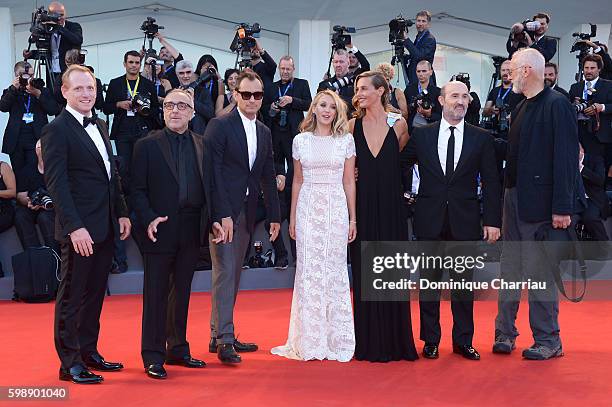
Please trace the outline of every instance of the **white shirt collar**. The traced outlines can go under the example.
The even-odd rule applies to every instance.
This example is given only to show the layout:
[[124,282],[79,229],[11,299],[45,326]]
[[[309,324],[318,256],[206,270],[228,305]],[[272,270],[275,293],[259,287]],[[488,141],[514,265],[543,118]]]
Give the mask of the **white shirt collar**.
[[75,109],[68,105],[67,104],[65,109],[74,116],[77,121],[82,124],[83,122],[83,118],[86,117],[91,117],[91,112],[86,116],[82,114]]
[[591,81],[586,80],[586,78],[584,78],[584,85],[586,89],[587,83],[588,82],[592,83],[591,84],[591,88],[592,87],[594,88],[596,84],[599,79],[599,75],[597,78]]
[[[445,120],[443,116],[440,123],[440,131],[446,132],[451,126],[446,120]],[[460,123],[459,123],[455,126],[455,133],[453,134],[457,135],[457,132],[461,134],[463,134],[464,130],[464,126],[465,122],[463,118]]]
[[250,119],[241,112],[239,108],[238,107],[238,112],[244,124],[255,125],[256,119]]

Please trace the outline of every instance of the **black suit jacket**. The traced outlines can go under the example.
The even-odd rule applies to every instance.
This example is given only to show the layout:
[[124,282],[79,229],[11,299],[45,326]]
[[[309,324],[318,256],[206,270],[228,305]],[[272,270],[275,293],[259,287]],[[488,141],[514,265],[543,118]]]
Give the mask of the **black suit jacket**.
[[231,217],[235,223],[245,202],[248,187],[247,211],[246,215],[248,231],[252,231],[255,223],[257,202],[260,190],[263,189],[266,207],[267,218],[269,222],[280,222],[280,214],[270,130],[262,123],[257,120],[257,153],[253,167],[249,170],[247,141],[243,124],[237,108],[228,114],[211,120],[204,135],[205,143],[204,161],[205,171],[212,171],[212,186],[211,190],[212,210],[212,221],[220,223],[222,218]]
[[587,195],[600,210],[602,218],[606,219],[610,213],[610,206],[608,198],[605,191],[606,171],[604,160],[600,157],[593,157],[587,153],[584,157],[583,164],[584,166],[581,172],[584,188]]
[[157,217],[168,216],[168,220],[158,226],[157,242],[153,242],[146,237],[142,243],[142,250],[146,252],[162,253],[175,251],[178,247],[177,236],[181,235],[186,236],[195,235],[203,241],[208,241],[210,202],[211,185],[209,173],[204,174],[204,141],[202,136],[192,131],[190,133],[195,149],[200,177],[203,184],[206,202],[202,209],[200,224],[190,225],[195,229],[190,231],[180,230],[181,225],[179,221],[179,187],[176,166],[165,130],[155,130],[135,144],[133,160],[132,183],[130,200],[136,215],[136,227],[146,230],[149,224]]
[[[416,44],[409,38],[404,41],[404,47],[409,51],[409,55],[405,56],[404,63],[405,68],[408,75],[409,83],[414,84],[418,83],[418,79],[416,73],[416,67],[418,63],[423,60],[427,60],[433,65],[434,58],[437,44],[435,38],[428,29],[425,32],[419,35],[421,37]],[[430,80],[431,83],[436,84],[435,71]]]
[[[312,101],[312,98],[309,86],[308,81],[303,79],[294,78],[291,87],[284,96],[291,96],[293,99],[292,103],[284,107],[288,112],[287,121],[292,135],[298,134],[299,130],[299,126],[304,117],[304,112],[308,110]],[[275,97],[277,101],[279,97],[279,91],[283,81],[278,81],[273,84],[272,89],[272,93]]]
[[80,49],[83,42],[82,26],[76,22],[66,21],[64,27],[59,26],[58,33],[60,34],[59,53],[59,60],[61,71],[64,72],[67,68],[65,61],[66,52],[71,49]]
[[[5,130],[2,147],[2,152],[6,154],[12,154],[17,146],[21,129],[23,123],[23,115],[26,111],[26,107],[28,99],[28,94],[22,91],[17,90],[12,85],[4,90],[0,102],[0,111],[9,113],[9,119]],[[39,99],[31,95],[31,101],[30,112],[34,114],[34,119],[32,126],[36,138],[40,138],[42,129],[48,122],[47,115],[57,115],[61,109],[54,99],[49,89],[43,88]]]
[[415,129],[406,147],[404,158],[411,164],[418,163],[420,177],[419,192],[415,207],[414,221],[416,234],[420,241],[438,238],[444,225],[444,220],[447,214],[453,237],[457,240],[477,240],[481,239],[480,224],[480,207],[477,195],[477,176],[481,177],[483,197],[483,224],[487,226],[501,227],[501,186],[496,165],[493,141],[488,132],[465,122],[462,149],[458,164],[450,180],[446,179],[439,160],[437,145],[440,121],[426,126]]
[[[530,47],[538,50],[544,57],[546,62],[549,62],[554,56],[556,52],[557,48],[557,40],[553,38],[547,36],[543,36],[538,42],[533,43]],[[512,36],[510,36],[507,41],[506,46],[508,54],[509,54],[508,59],[511,59],[513,55],[519,48],[512,46]]]
[[43,157],[45,165],[45,182],[55,205],[56,223],[55,239],[61,242],[69,240],[68,234],[80,228],[86,228],[96,244],[111,236],[110,231],[118,229],[117,218],[129,216],[121,189],[118,171],[112,158],[112,149],[108,136],[108,130],[104,121],[98,118],[97,125],[104,141],[110,160],[110,170],[111,176],[109,180],[102,158],[94,143],[82,126],[69,111],[63,110],[53,121],[43,128],[41,140]]
[[[516,184],[519,218],[526,222],[552,221],[552,214],[569,215],[581,212],[585,206],[584,187],[578,169],[578,131],[575,110],[563,95],[546,86],[526,107],[522,114],[517,165],[517,180]],[[512,113],[515,118],[524,101]]]
[[204,134],[207,124],[215,115],[215,108],[211,94],[202,84],[194,90],[194,106],[195,114],[193,118],[190,122],[190,129],[200,135]]
[[[600,77],[595,85],[595,91],[593,95],[589,96],[589,100],[605,105],[605,110],[600,113],[600,126],[599,131],[595,134],[598,140],[603,143],[612,143],[612,81],[606,80]],[[571,85],[569,95],[572,102],[576,97],[583,98],[584,80]]]
[[552,88],[556,91],[560,93],[570,100],[570,102],[572,101],[569,94],[566,90],[562,88],[557,84]]
[[[442,116],[442,108],[438,100],[440,93],[440,89],[430,80],[427,89],[429,95],[432,103],[432,113],[430,117],[426,119],[429,123],[432,123],[441,120]],[[414,97],[418,96],[419,92],[418,87],[418,82],[409,85],[404,92],[406,100],[409,105]],[[413,120],[417,112],[415,109],[410,108],[409,111],[408,122],[409,132],[411,135],[413,128]]]
[[[111,139],[116,140],[122,122],[127,116],[127,111],[123,109],[117,108],[116,103],[122,101],[129,100],[127,91],[126,78],[126,74],[111,80],[107,88],[106,97],[104,104],[104,113],[108,115],[114,115],[111,131]],[[151,108],[152,112],[159,112],[159,105],[155,85],[149,80],[140,75],[140,81],[138,89],[138,93],[148,97],[151,101]],[[137,117],[144,134],[148,133],[148,131],[158,127],[153,114],[146,119],[137,114]],[[140,134],[135,134],[132,138],[139,138]]]

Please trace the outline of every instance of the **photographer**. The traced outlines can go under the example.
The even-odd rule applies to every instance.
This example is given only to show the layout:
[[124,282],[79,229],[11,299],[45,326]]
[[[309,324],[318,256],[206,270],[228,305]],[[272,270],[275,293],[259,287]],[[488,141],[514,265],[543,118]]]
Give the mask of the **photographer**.
[[[54,74],[54,78],[47,78],[47,81],[51,80],[56,81],[57,77],[67,69],[65,62],[65,56],[67,51],[71,49],[80,49],[83,42],[82,28],[80,24],[75,22],[67,21],[67,16],[65,7],[61,2],[53,1],[48,8],[48,13],[59,16],[57,28],[51,37],[50,45],[51,57],[51,61],[50,71]],[[24,50],[24,58],[30,58],[35,53]]]
[[605,241],[609,240],[604,223],[610,213],[610,204],[607,196],[605,190],[606,171],[602,160],[592,157],[584,152],[582,146],[580,146],[579,161],[579,167],[587,198],[587,205],[584,211],[580,215],[580,221],[594,241]]
[[584,43],[588,46],[592,48],[592,53],[599,55],[602,59],[603,63],[603,67],[601,70],[600,75],[601,79],[612,80],[612,59],[608,52],[608,47],[604,44],[597,42],[599,41],[592,42],[594,41],[585,40]]
[[[261,77],[264,82],[264,93],[266,88],[270,88],[273,82],[277,67],[276,63],[266,50],[262,48],[257,38],[255,41],[256,45],[254,49],[251,50],[251,67],[255,73],[256,73]],[[268,92],[270,97],[274,99],[271,92]],[[264,95],[264,106],[266,103],[266,96]]]
[[442,111],[438,98],[440,95],[440,89],[431,80],[433,73],[430,61],[422,60],[416,65],[416,74],[419,82],[410,84],[404,91],[405,97],[409,105],[409,116],[408,120],[409,132],[416,127],[421,127],[440,120]]
[[544,56],[546,62],[550,61],[555,55],[557,48],[557,40],[551,37],[545,36],[550,20],[549,14],[540,12],[533,16],[531,21],[526,21],[522,23],[515,23],[512,27],[506,46],[509,56],[509,60],[517,50],[522,48],[529,47],[536,49]]
[[481,103],[479,97],[477,93],[471,90],[471,86],[469,73],[460,73],[451,77],[451,81],[458,81],[463,83],[467,86],[469,93],[470,99],[465,117],[465,121],[475,126],[479,126],[480,122],[480,115]]
[[203,135],[207,124],[215,115],[215,108],[211,96],[210,87],[206,86],[207,82],[210,86],[214,86],[213,78],[217,78],[217,72],[211,65],[202,70],[202,74],[205,75],[208,73],[209,80],[198,83],[193,81],[193,64],[189,61],[184,60],[177,63],[176,70],[181,87],[191,92],[194,96],[194,107],[195,113],[189,124],[191,130],[198,134]]
[[[117,154],[121,157],[123,172],[122,177],[127,185],[129,185],[130,172],[134,142],[146,135],[149,131],[159,127],[159,123],[156,123],[155,116],[150,113],[159,111],[159,102],[156,93],[155,85],[147,79],[140,75],[141,61],[140,54],[136,51],[129,51],[124,54],[124,66],[127,74],[112,79],[108,87],[104,107],[104,113],[108,115],[114,114],[110,138],[115,141]],[[150,104],[148,109],[143,110],[139,101]]]
[[57,115],[61,110],[50,91],[45,87],[41,87],[43,81],[33,78],[33,68],[28,62],[20,61],[14,67],[15,77],[9,87],[3,91],[0,101],[0,111],[10,113],[3,140],[2,152],[9,155],[18,182],[21,181],[21,170],[29,164],[35,165],[36,161],[35,144],[40,137],[42,128],[48,123],[47,115]]
[[[518,94],[512,91],[511,68],[511,60],[506,60],[501,64],[500,73],[502,81],[501,85],[493,88],[489,93],[483,111],[483,116],[491,117],[494,124],[493,127],[496,131],[499,137],[504,139],[507,138],[509,115],[514,109],[524,98],[523,94]],[[505,123],[500,130],[500,123]]]
[[[65,62],[67,67],[75,64],[84,66],[85,60],[85,56],[81,50],[75,49],[66,51]],[[96,101],[91,113],[96,114],[96,109],[102,111],[104,107],[104,103],[103,86],[100,79],[96,77]],[[62,80],[61,75],[53,88],[55,98],[61,108],[66,107],[66,100],[61,92]],[[87,68],[93,72],[93,68],[87,66]]]
[[352,99],[354,95],[354,89],[353,85],[354,77],[350,74],[349,67],[350,66],[348,52],[344,49],[336,49],[333,53],[332,65],[333,65],[335,76],[329,79],[325,79],[318,84],[317,92],[327,89],[337,92],[347,105],[349,114],[355,110],[352,103]]
[[36,224],[38,224],[45,246],[49,247],[59,253],[59,246],[54,237],[54,230],[55,216],[54,207],[46,186],[44,178],[44,166],[41,149],[41,143],[39,139],[36,144],[36,153],[38,161],[33,165],[26,168],[23,182],[18,185],[17,200],[17,204],[15,215],[15,226],[19,239],[24,250],[31,247],[40,247],[41,243],[36,228]]
[[348,52],[349,60],[349,72],[355,77],[361,73],[365,72],[370,70],[370,64],[365,55],[360,52],[351,42],[345,45]]
[[[161,68],[163,73],[158,77],[169,81],[172,89],[176,88],[180,86],[179,80],[176,73],[176,64],[184,59],[182,54],[172,46],[160,32],[156,32],[155,36],[159,41],[162,46],[159,52],[159,58],[164,61],[164,65]],[[166,88],[166,93],[170,90]]]
[[[587,154],[591,155],[593,159],[604,160],[605,152],[605,144],[612,144],[612,82],[598,77],[603,66],[603,60],[598,54],[586,55],[582,61],[584,80],[573,84],[570,89],[570,97],[578,114],[578,126],[580,142]],[[610,165],[609,161],[606,166]]]
[[545,64],[544,80],[546,85],[547,86],[552,88],[556,91],[562,94],[570,99],[569,93],[558,85],[557,81],[558,75],[558,67],[555,63],[549,62]]
[[[204,54],[198,61],[195,72],[196,77],[199,77],[208,70],[214,70],[215,74],[205,81],[202,84],[208,93],[212,101],[216,101],[219,95],[224,93],[224,86],[219,73],[218,72],[218,65],[214,57],[209,54]],[[179,74],[177,69],[177,75],[179,75],[179,79],[182,81]],[[180,86],[184,86],[183,81]]]
[[216,101],[215,110],[215,116],[220,116],[228,113],[232,111],[236,106],[236,102],[233,96],[233,92],[235,88],[237,79],[240,71],[234,68],[225,70],[224,78],[223,82],[227,90],[225,94],[219,95]]
[[[409,51],[409,55],[405,56],[404,62],[410,85],[418,83],[417,70],[417,65],[420,61],[425,60],[429,61],[430,65],[433,65],[436,48],[436,40],[429,30],[431,19],[431,12],[424,10],[416,14],[416,22],[417,34],[414,41],[407,37],[404,42],[404,47]],[[436,85],[435,73],[432,70],[431,81],[434,86]],[[437,95],[435,99],[437,100]]]

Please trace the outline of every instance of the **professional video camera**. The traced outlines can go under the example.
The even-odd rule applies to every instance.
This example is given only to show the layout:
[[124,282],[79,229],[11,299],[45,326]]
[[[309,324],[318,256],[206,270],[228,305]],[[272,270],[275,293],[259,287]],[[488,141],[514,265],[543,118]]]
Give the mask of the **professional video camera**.
[[235,35],[230,45],[229,49],[237,54],[236,58],[235,69],[243,70],[244,68],[251,67],[252,63],[251,64],[252,57],[251,52],[256,46],[256,38],[259,38],[259,34],[261,31],[261,27],[259,23],[254,23],[252,26],[245,23],[242,23],[237,26]]
[[451,77],[451,81],[458,81],[464,83],[468,88],[469,91],[471,87],[470,78],[470,77],[469,73],[459,73]]
[[344,33],[356,33],[356,29],[353,27],[349,27],[336,25],[332,27],[333,33],[331,38],[332,48],[333,50],[342,49],[346,49],[346,44],[352,43],[351,36]]
[[36,190],[29,193],[29,197],[32,205],[35,206],[40,206],[47,210],[54,210],[54,205],[53,201],[48,192],[46,188],[41,187]]
[[342,88],[353,85],[355,78],[349,75],[344,77],[338,78],[334,76],[327,80],[322,82],[321,86],[325,89],[328,89],[334,91],[338,91]]
[[429,94],[427,90],[423,89],[422,93],[412,97],[410,103],[410,108],[416,111],[419,106],[425,110],[429,110],[433,104]]
[[59,27],[59,21],[62,16],[56,13],[51,13],[44,9],[44,5],[35,10],[32,14],[30,30],[31,34],[28,41],[31,44],[35,44],[39,55],[48,59],[50,56],[50,43],[52,34],[56,32]]
[[202,72],[200,76],[194,81],[187,85],[180,87],[183,89],[190,89],[188,88],[194,89],[202,83],[208,82],[212,77],[216,76],[217,72],[214,67],[211,66]]
[[575,42],[572,45],[570,52],[579,52],[576,56],[578,60],[578,71],[575,77],[576,81],[581,81],[583,74],[582,63],[582,59],[588,54],[590,50],[590,46],[585,42],[590,40],[597,35],[597,24],[590,24],[590,33],[584,33],[576,32],[572,34],[572,37],[576,38]]
[[147,17],[147,18],[142,24],[140,28],[140,30],[144,32],[146,37],[149,38],[154,38],[155,34],[157,34],[158,33],[160,29],[164,29],[164,27],[156,24],[156,19],[152,17]]
[[518,41],[519,45],[518,48],[527,47],[527,43],[524,39],[524,35],[529,35],[532,41],[536,40],[535,39],[535,32],[540,29],[541,25],[540,21],[534,20],[526,20],[521,23],[514,24],[511,28],[511,35],[513,41]]
[[151,102],[150,98],[139,93],[133,96],[131,101],[132,103],[132,107],[133,111],[145,117],[149,116],[151,113]]
[[395,66],[399,61],[399,66],[403,73],[405,81],[405,83],[409,83],[408,78],[403,66],[404,54],[404,43],[409,26],[410,27],[415,23],[411,20],[407,20],[400,14],[389,22],[389,41],[393,47],[394,53],[390,63]]
[[248,264],[250,268],[260,268],[273,267],[274,264],[271,258],[272,256],[272,250],[270,249],[263,255],[263,243],[260,241],[255,241],[253,244],[255,250],[255,254],[248,260]]

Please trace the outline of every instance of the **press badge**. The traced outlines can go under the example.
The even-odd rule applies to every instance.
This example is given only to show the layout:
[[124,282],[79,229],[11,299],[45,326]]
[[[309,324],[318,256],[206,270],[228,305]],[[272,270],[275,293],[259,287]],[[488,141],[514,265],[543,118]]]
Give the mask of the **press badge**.
[[26,124],[29,124],[33,122],[34,120],[34,114],[30,112],[26,112],[28,113],[24,113],[22,119]]
[[127,110],[127,117],[133,117],[135,116],[135,112],[132,110]]

